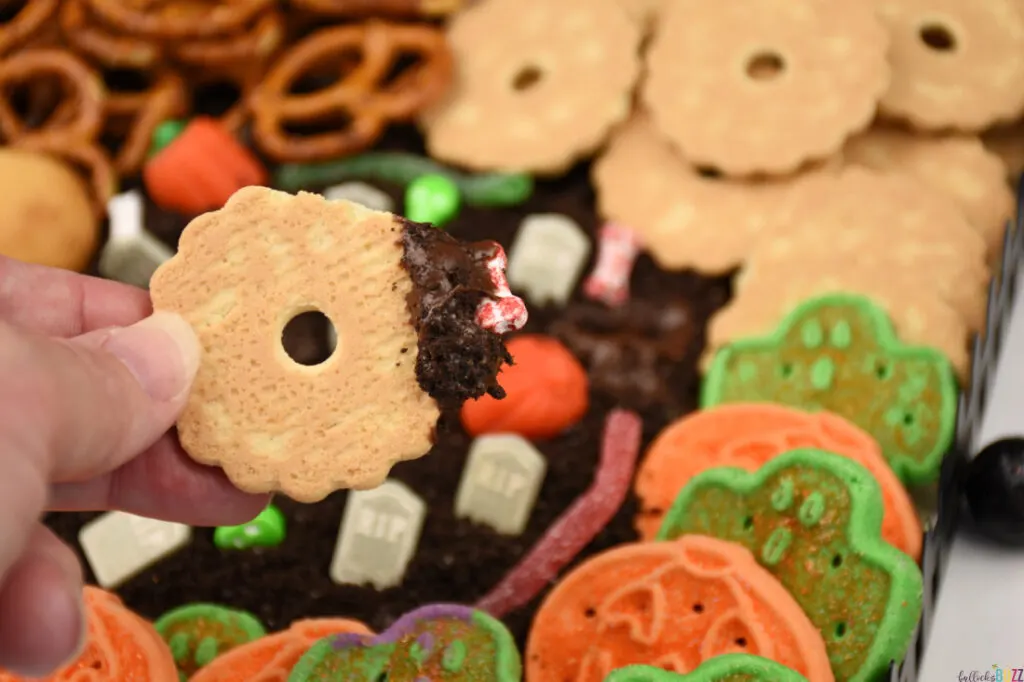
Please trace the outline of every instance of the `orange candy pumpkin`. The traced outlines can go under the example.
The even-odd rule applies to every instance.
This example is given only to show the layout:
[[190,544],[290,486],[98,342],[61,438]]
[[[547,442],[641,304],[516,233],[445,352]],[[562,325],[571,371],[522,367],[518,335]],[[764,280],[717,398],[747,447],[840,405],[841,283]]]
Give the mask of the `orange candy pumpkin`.
[[143,181],[150,198],[160,207],[189,215],[195,215],[222,207],[234,192],[246,186],[268,184],[268,174],[261,162],[215,119],[207,117],[197,117],[190,122],[181,134],[145,163],[143,170]]
[[559,340],[543,335],[520,335],[509,341],[507,347],[514,360],[514,364],[503,368],[499,376],[499,382],[508,395],[501,401],[488,396],[465,402],[461,411],[461,420],[464,428],[472,436],[494,433],[515,433],[530,439],[550,438],[579,422],[589,409],[589,383],[585,368]]
[[189,682],[285,682],[296,663],[317,640],[333,634],[350,633],[373,634],[362,622],[344,619],[311,619],[296,621],[285,631],[260,638],[235,648],[216,658],[191,678]]
[[[87,626],[87,642],[82,654],[74,661],[47,678],[44,682],[69,682],[81,680],[92,682],[178,682],[178,672],[169,649],[151,624],[127,608],[117,596],[98,588],[86,586],[84,592]],[[26,682],[22,678],[0,671],[0,682]]]

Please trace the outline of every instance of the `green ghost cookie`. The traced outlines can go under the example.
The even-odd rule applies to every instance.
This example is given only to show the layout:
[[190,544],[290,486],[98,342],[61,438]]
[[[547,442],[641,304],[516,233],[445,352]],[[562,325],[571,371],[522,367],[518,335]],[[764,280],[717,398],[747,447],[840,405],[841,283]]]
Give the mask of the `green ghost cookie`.
[[883,503],[879,486],[869,471],[845,457],[814,449],[800,449],[781,454],[753,473],[733,468],[710,469],[694,477],[679,494],[659,530],[658,540],[670,540],[686,534],[705,534],[738,543],[752,551],[762,565],[786,587],[823,636],[836,682],[875,682],[885,678],[891,660],[902,660],[921,614],[923,585],[921,572],[913,560],[881,539]]
[[266,632],[262,624],[250,613],[215,604],[197,603],[180,607],[166,613],[154,623],[154,627],[168,645],[179,671],[180,680],[186,680],[217,657],[236,647],[264,636]]
[[886,314],[868,299],[857,295],[835,294],[814,299],[797,307],[770,336],[735,341],[721,349],[715,356],[702,388],[701,407],[706,408],[725,403],[748,402],[774,402],[811,411],[829,410],[857,424],[877,440],[894,472],[907,484],[921,484],[937,480],[943,456],[952,443],[955,427],[957,395],[956,377],[948,360],[937,350],[900,344]]
[[745,654],[728,654],[711,658],[690,673],[682,674],[671,672],[655,667],[640,665],[630,666],[613,671],[603,682],[808,682],[804,676],[774,661],[762,657]]

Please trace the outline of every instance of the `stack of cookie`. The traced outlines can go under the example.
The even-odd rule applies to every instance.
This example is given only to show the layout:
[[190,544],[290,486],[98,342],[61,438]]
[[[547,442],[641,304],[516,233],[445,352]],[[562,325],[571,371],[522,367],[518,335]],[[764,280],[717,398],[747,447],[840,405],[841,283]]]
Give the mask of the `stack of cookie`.
[[569,0],[554,7],[543,0],[485,0],[456,17],[447,33],[461,70],[450,97],[422,119],[431,154],[468,167],[556,174],[596,151],[592,174],[602,218],[632,229],[661,268],[722,275],[743,267],[735,299],[710,326],[708,355],[733,338],[769,331],[800,300],[836,290],[872,296],[894,320],[902,339],[943,349],[962,375],[968,366],[967,339],[983,324],[985,288],[1013,202],[1006,163],[982,144],[979,134],[1022,117],[1024,107],[1024,15],[1014,0],[879,0],[869,3],[722,0],[711,5],[699,0]]

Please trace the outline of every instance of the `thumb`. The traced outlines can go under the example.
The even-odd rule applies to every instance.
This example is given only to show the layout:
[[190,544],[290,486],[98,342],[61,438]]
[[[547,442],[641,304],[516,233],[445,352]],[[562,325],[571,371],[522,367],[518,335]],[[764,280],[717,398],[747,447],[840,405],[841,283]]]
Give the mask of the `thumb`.
[[0,439],[23,457],[36,459],[47,482],[77,481],[114,469],[148,447],[170,428],[184,406],[199,363],[200,346],[187,321],[174,313],[158,312],[129,327],[100,330],[69,340],[27,336],[9,328],[0,330],[0,430]]

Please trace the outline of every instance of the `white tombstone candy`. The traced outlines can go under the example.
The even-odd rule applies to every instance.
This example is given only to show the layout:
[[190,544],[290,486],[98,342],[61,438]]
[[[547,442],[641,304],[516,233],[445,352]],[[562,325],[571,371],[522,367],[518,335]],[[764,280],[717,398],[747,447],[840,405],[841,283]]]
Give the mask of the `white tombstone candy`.
[[330,578],[337,584],[371,584],[379,590],[400,584],[418,545],[427,506],[413,491],[400,482],[390,479],[376,489],[349,492],[330,569]]
[[158,266],[173,256],[173,251],[144,229],[144,200],[136,189],[113,196],[108,203],[107,210],[110,229],[109,239],[102,252],[98,266],[99,272],[105,277],[148,289],[150,278]]
[[323,194],[327,200],[346,200],[357,203],[374,210],[392,212],[394,208],[394,202],[388,194],[381,190],[364,182],[353,181],[338,184],[327,188]]
[[79,542],[99,585],[104,588],[116,587],[159,561],[187,545],[191,538],[191,528],[183,524],[151,519],[122,512],[116,511],[106,513],[85,525],[79,533]]
[[564,305],[569,298],[588,260],[591,249],[591,242],[578,224],[569,217],[559,214],[533,214],[524,219],[510,251],[506,274],[511,287],[533,303],[541,305],[549,303]]
[[516,434],[499,434],[478,437],[471,446],[456,497],[455,514],[490,526],[500,533],[507,535],[519,535],[524,531],[546,473],[546,459],[529,441]]

